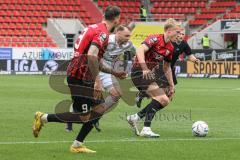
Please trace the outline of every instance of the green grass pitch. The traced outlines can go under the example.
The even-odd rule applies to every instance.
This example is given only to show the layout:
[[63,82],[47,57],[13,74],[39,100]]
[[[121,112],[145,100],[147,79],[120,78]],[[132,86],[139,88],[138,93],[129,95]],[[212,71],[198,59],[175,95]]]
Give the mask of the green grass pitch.
[[[0,160],[72,160],[144,160],[153,160],[157,159],[170,160],[201,160],[205,159],[218,160],[232,160],[239,159],[240,155],[239,149],[240,147],[240,81],[231,79],[178,79],[179,83],[176,88],[175,98],[168,107],[158,113],[153,121],[152,130],[161,135],[159,139],[148,139],[140,137],[136,137],[131,131],[125,120],[126,115],[137,112],[139,109],[133,106],[128,106],[125,102],[121,101],[116,109],[104,116],[100,122],[102,132],[99,133],[95,130],[87,137],[85,145],[98,152],[95,154],[74,154],[69,152],[69,148],[77,133],[80,127],[79,123],[74,125],[74,131],[70,133],[65,132],[64,124],[46,124],[41,131],[39,138],[33,138],[31,129],[34,113],[39,110],[45,112],[53,112],[55,104],[64,99],[69,99],[69,96],[58,93],[49,88],[47,76],[0,76]],[[191,126],[194,120],[202,120],[208,123],[210,130],[208,136],[203,138],[193,137],[191,131]],[[147,105],[147,99],[143,104]],[[141,121],[140,127],[143,125]]]

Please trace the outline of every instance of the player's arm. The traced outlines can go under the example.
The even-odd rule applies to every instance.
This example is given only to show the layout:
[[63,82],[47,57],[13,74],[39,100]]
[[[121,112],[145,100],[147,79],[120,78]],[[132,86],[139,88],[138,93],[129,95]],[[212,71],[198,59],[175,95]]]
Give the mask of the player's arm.
[[95,45],[91,45],[89,49],[87,54],[88,62],[88,66],[90,70],[94,81],[95,81],[94,88],[94,97],[95,99],[99,99],[101,96],[102,85],[100,79],[99,75],[98,77],[99,71],[99,67],[98,58],[99,48]]
[[117,71],[110,67],[104,63],[103,59],[101,59],[100,62],[100,66],[99,66],[101,71],[107,73],[112,74],[117,77],[121,79],[123,79],[127,77],[127,73],[123,71]]
[[168,81],[170,88],[169,86],[170,92],[169,90],[170,94],[169,92],[169,97],[171,100],[174,94],[174,91],[175,89],[173,80],[171,67],[171,63],[167,61],[164,61],[163,68],[163,70]]
[[151,70],[148,69],[145,59],[145,54],[149,49],[149,47],[145,44],[143,43],[137,50],[136,55],[138,60],[143,72],[143,78],[148,79],[153,79],[154,77],[151,71]]
[[145,59],[145,54],[149,49],[147,45],[143,44],[137,49],[136,55],[140,64],[141,67],[143,71],[145,70],[149,70],[146,64]]
[[87,55],[88,61],[88,66],[90,70],[94,81],[96,81],[94,80],[98,77],[99,69],[99,65],[98,58],[99,48],[95,45],[91,45],[89,49],[87,54],[88,56]]
[[112,68],[105,64],[103,59],[100,60],[100,66],[99,64],[100,69],[99,67],[100,71],[107,73],[112,74],[113,70]]
[[191,55],[188,56],[188,60],[193,61],[191,62],[197,63],[201,61],[195,57],[195,56],[191,54]]
[[189,60],[195,63],[200,62],[200,60],[195,57],[192,53],[192,51],[190,47],[186,41],[184,41],[185,45],[184,53],[188,56],[188,60]]
[[136,55],[136,48],[133,44],[132,47],[130,49],[130,56],[133,57]]

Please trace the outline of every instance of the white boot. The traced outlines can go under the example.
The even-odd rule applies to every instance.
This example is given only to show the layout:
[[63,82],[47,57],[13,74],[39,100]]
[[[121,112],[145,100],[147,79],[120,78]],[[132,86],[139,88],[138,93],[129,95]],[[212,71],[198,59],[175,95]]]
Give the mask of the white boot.
[[153,132],[150,127],[143,127],[142,132],[141,130],[140,136],[145,137],[152,138],[156,138],[160,137],[160,135]]
[[136,114],[131,115],[127,116],[127,120],[130,125],[132,128],[134,132],[138,137],[139,135],[139,131],[137,127],[137,123],[140,119],[140,117]]

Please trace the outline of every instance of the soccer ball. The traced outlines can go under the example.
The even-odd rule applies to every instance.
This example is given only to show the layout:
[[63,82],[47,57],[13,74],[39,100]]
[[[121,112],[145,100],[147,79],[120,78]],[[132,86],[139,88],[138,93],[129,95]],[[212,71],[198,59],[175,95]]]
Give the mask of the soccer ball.
[[204,137],[208,134],[209,128],[206,122],[202,121],[197,121],[193,123],[192,128],[192,132],[194,136],[200,137]]

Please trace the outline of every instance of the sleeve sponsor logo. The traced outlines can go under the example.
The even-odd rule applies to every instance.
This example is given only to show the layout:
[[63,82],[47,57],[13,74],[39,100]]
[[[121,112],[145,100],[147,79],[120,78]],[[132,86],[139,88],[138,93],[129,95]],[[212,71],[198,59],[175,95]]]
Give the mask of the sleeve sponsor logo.
[[102,32],[100,35],[100,41],[102,42],[106,41],[107,37],[107,34]]
[[150,44],[154,44],[157,43],[158,39],[157,41],[157,37],[152,37],[149,41]]

